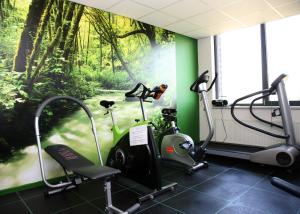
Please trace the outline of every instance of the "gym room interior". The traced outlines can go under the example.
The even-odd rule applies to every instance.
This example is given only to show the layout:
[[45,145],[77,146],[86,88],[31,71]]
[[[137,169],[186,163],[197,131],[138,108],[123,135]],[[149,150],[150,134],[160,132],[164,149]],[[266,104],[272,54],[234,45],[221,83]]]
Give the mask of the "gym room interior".
[[163,214],[189,213],[234,214],[300,214],[300,83],[300,27],[300,0],[21,0],[0,0],[0,213],[59,214],[128,213]]

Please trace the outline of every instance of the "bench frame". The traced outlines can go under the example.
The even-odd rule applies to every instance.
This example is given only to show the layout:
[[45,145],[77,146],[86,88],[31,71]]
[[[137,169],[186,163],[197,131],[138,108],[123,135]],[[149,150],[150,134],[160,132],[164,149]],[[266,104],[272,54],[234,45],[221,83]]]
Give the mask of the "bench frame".
[[[47,191],[45,195],[48,196],[78,187],[78,185],[89,178],[85,177],[82,175],[76,173],[76,172],[66,168],[60,163],[59,164],[63,169],[67,181],[62,181],[58,183],[54,184],[49,183],[45,172],[43,157],[42,153],[43,151],[41,141],[41,137],[39,127],[39,119],[44,108],[50,103],[54,101],[61,100],[65,100],[72,101],[76,103],[85,111],[89,118],[92,126],[92,130],[97,150],[98,157],[100,165],[98,166],[100,171],[102,166],[104,168],[103,164],[100,145],[98,140],[95,122],[92,114],[88,108],[84,103],[77,99],[69,96],[56,96],[47,99],[40,105],[36,112],[35,117],[35,133],[36,137],[38,154],[42,179],[44,183],[50,190]],[[119,170],[114,170],[111,168],[113,173],[100,177],[105,179],[104,185],[104,189],[106,198],[106,213],[112,214],[113,213],[120,213],[125,214],[132,213],[140,207],[140,203],[135,204],[125,211],[123,211],[112,204],[111,179],[116,173],[117,175]],[[73,172],[73,176],[71,177],[68,172]],[[97,180],[93,178],[89,179]]]

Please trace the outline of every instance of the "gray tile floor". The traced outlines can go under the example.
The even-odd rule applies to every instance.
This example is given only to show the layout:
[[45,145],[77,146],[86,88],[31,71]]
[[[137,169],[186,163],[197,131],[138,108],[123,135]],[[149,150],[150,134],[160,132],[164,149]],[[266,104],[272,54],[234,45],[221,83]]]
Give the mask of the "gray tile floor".
[[[270,185],[270,177],[274,175],[285,178],[293,182],[300,184],[300,175],[292,175],[280,169],[264,166],[233,159],[209,156],[208,159],[210,164],[208,168],[198,171],[193,176],[185,175],[182,171],[163,167],[163,183],[178,182],[178,185],[174,192],[169,192],[150,201],[143,204],[137,213],[153,213],[157,214],[164,213],[208,213],[229,214],[240,213],[251,214],[256,213],[260,214],[269,213],[300,214],[300,199]],[[44,199],[44,187],[18,192],[0,197],[0,214],[25,213],[69,213],[67,214],[78,213],[90,214],[97,213],[104,213],[105,201],[102,184],[101,180],[96,182],[89,182],[80,186],[78,190],[70,191]],[[127,208],[136,201],[136,198],[146,191],[140,186],[121,179],[113,183],[113,198],[115,205],[123,209]]]

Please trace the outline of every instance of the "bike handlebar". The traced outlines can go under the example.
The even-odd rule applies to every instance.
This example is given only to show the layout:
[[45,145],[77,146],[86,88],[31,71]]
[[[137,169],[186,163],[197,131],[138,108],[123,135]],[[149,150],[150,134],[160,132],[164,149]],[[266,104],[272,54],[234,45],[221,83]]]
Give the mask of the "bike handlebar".
[[[194,83],[190,86],[190,90],[194,92],[199,92],[199,85],[203,83],[207,83],[209,80],[208,70],[207,70],[201,74]],[[210,91],[215,82],[217,77],[217,72],[213,80],[210,85],[206,90],[206,91]]]
[[276,89],[278,85],[283,79],[287,77],[287,75],[286,74],[282,74],[280,75],[271,83],[271,87],[269,89],[270,92],[273,92],[275,89],[276,91]]
[[[147,98],[151,97],[154,99],[158,100],[168,87],[166,84],[162,84],[159,86],[154,87],[152,90],[144,85],[145,84],[139,83],[130,91],[125,93],[125,96],[128,97],[137,97],[145,101]],[[142,86],[142,90],[140,92],[139,90]]]
[[131,91],[125,93],[125,96],[128,97],[135,97],[134,93],[142,86],[144,87],[142,88],[146,88],[142,83],[138,83]]

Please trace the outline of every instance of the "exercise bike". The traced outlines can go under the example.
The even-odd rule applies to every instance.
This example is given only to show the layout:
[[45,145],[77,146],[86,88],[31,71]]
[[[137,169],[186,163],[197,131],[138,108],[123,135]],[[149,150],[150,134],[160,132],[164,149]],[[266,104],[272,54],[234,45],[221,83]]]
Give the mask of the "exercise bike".
[[[113,143],[114,147],[110,151],[106,163],[107,166],[118,169],[120,170],[122,175],[153,190],[151,193],[139,198],[139,203],[149,199],[152,199],[156,196],[171,190],[173,190],[177,183],[172,183],[162,187],[162,185],[159,154],[157,150],[152,130],[152,127],[146,119],[143,103],[151,101],[148,99],[159,99],[166,88],[166,85],[162,85],[151,90],[141,83],[138,83],[133,90],[129,91],[125,95],[127,99],[138,98],[143,118],[143,120],[136,123],[131,127],[122,132],[121,132],[119,128],[115,123],[112,106],[116,103],[114,101],[100,100],[100,105],[104,107],[108,112],[105,114],[110,114],[112,121]],[[147,144],[131,146],[130,131],[133,127],[146,126]]]
[[193,92],[199,93],[202,98],[204,105],[209,127],[209,133],[205,141],[198,147],[195,146],[193,141],[191,137],[185,134],[180,133],[178,128],[176,124],[176,109],[162,109],[162,114],[165,121],[170,122],[171,128],[167,130],[167,134],[163,137],[161,145],[161,155],[163,160],[172,162],[174,161],[179,164],[185,166],[187,174],[191,174],[198,170],[203,168],[208,167],[208,163],[204,160],[206,148],[213,136],[214,130],[210,108],[209,107],[206,93],[210,90],[215,82],[215,78],[207,89],[207,83],[209,79],[208,71],[203,72],[191,86],[190,89]]

